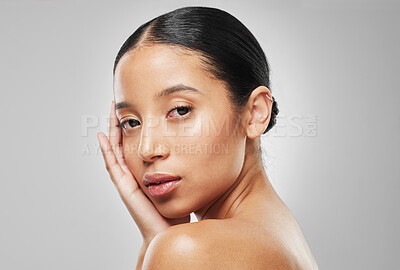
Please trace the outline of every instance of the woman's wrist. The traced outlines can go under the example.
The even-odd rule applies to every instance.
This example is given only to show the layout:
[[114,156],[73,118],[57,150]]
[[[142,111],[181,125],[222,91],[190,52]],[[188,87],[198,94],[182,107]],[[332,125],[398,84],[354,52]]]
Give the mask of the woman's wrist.
[[144,257],[146,253],[148,247],[150,243],[151,242],[143,241],[142,246],[139,252],[138,258],[136,266],[136,270],[141,270],[142,268]]

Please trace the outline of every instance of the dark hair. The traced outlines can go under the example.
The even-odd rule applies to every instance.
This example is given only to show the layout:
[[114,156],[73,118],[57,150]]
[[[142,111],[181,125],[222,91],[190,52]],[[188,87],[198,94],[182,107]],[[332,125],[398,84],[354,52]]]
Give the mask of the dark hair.
[[[163,44],[175,46],[199,53],[211,73],[227,85],[231,99],[236,109],[241,110],[247,102],[252,90],[262,85],[270,89],[269,66],[265,55],[257,40],[247,28],[240,21],[230,14],[220,9],[207,7],[183,7],[157,17],[142,25],[124,42],[115,59],[113,73],[115,74],[116,66],[124,54],[143,44]],[[279,112],[276,100],[272,97],[273,101],[271,118],[268,126],[263,133],[264,134],[276,124],[276,117]]]

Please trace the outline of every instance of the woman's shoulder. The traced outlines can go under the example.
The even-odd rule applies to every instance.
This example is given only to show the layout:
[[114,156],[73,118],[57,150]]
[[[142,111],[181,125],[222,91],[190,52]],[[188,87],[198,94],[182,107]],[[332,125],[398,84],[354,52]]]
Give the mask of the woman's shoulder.
[[[254,225],[234,219],[216,220],[211,219],[193,223],[189,223],[173,226],[156,236],[149,246],[144,259],[143,269],[250,269],[296,269],[296,258],[286,250],[273,235],[268,236],[268,231],[261,231]],[[270,241],[265,241],[265,239],[270,239]]]

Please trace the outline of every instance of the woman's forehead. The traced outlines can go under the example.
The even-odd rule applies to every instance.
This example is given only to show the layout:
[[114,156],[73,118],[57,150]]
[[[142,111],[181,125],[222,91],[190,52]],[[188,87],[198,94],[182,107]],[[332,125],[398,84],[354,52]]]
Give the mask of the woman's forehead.
[[188,50],[184,50],[174,46],[162,45],[155,45],[151,46],[141,46],[133,51],[126,53],[121,59],[116,69],[115,76],[116,79],[124,79],[127,75],[129,76],[143,74],[150,72],[154,72],[163,73],[163,74],[157,74],[160,75],[185,71],[198,73],[199,70],[202,66],[202,62],[199,55],[193,52],[189,52]]
[[205,91],[210,88],[214,88],[222,82],[214,78],[210,74],[204,67],[204,63],[200,57],[193,53],[187,52],[172,46],[162,45],[156,45],[152,46],[143,46],[130,53],[123,56],[120,61],[116,69],[114,79],[114,95],[124,95],[127,91],[131,93],[140,90],[145,90],[154,89],[154,91],[181,84],[190,86]]

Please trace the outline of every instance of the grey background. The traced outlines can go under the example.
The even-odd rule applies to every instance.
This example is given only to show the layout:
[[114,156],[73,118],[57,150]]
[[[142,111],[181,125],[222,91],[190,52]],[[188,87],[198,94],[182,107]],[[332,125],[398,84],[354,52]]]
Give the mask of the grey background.
[[400,174],[399,135],[400,131],[399,88],[399,5],[397,1],[326,0],[278,1],[53,1],[28,1],[0,0],[0,74],[2,127],[1,131],[0,210],[0,269],[134,269],[141,242],[140,234],[107,174],[96,138],[96,131],[106,131],[110,102],[112,98],[112,67],[115,55],[126,38],[141,24],[165,12],[187,5],[202,5],[222,8],[237,17],[251,30],[264,48],[272,69],[272,90],[281,110],[278,126],[263,138],[267,171],[272,183],[300,224],[321,269],[399,269],[399,186]]

